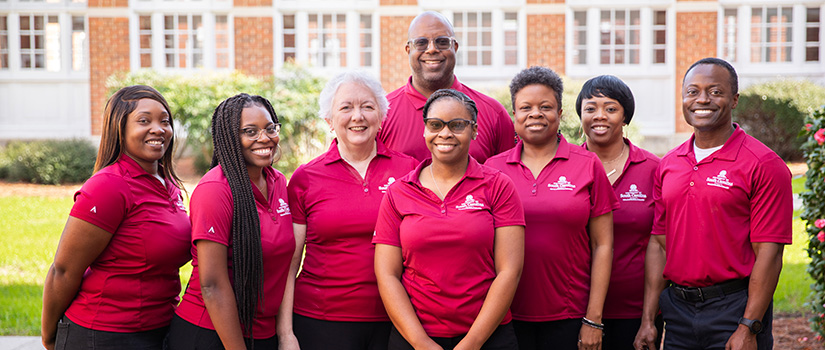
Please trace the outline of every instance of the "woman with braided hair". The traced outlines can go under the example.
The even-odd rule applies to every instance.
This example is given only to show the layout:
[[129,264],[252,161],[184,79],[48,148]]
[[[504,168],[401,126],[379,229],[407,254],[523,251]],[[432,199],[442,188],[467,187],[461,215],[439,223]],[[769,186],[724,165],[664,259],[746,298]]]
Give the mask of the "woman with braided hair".
[[224,101],[215,110],[212,121],[214,152],[211,170],[203,177],[194,191],[190,203],[191,212],[193,269],[189,285],[170,327],[168,345],[170,349],[276,349],[297,349],[297,341],[292,332],[292,305],[294,280],[300,255],[293,232],[291,215],[287,202],[286,181],[284,175],[270,167],[278,150],[280,124],[271,104],[264,97],[239,94]]

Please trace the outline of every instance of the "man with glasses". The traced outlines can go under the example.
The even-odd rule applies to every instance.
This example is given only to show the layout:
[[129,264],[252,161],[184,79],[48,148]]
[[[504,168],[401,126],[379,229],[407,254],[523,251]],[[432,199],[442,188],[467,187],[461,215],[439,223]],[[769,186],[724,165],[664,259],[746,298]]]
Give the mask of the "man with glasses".
[[478,105],[478,137],[471,145],[469,153],[481,164],[489,157],[512,148],[515,144],[515,133],[513,124],[507,112],[501,104],[494,99],[472,89],[461,83],[454,75],[455,55],[459,45],[455,38],[453,27],[445,17],[437,12],[427,11],[414,18],[409,27],[409,38],[405,46],[412,72],[407,84],[388,94],[390,108],[377,137],[388,147],[414,157],[420,161],[430,157],[430,152],[426,147],[422,136],[424,129],[422,110],[427,99],[436,90],[448,88],[460,91],[469,96]]

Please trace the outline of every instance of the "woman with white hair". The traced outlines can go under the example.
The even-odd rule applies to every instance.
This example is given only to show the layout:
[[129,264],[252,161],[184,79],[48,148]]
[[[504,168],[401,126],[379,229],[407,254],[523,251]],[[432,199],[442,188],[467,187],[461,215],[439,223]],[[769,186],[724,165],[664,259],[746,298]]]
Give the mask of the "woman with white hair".
[[365,350],[386,349],[391,324],[379,294],[373,269],[374,247],[371,243],[380,203],[388,186],[415,168],[417,161],[410,157],[387,148],[375,138],[388,109],[388,103],[380,83],[365,73],[351,70],[331,78],[320,95],[320,115],[326,120],[335,136],[327,152],[298,168],[293,175],[288,186],[289,199],[296,237],[305,240],[305,256],[301,273],[296,280],[293,325],[302,350],[323,349]]

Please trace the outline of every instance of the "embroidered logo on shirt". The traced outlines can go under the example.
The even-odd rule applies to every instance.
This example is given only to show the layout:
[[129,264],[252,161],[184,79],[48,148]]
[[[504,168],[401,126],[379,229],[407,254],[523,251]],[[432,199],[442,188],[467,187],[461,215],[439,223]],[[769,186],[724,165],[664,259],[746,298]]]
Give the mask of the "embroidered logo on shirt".
[[636,184],[631,184],[629,190],[623,194],[619,195],[622,201],[637,201],[641,202],[646,201],[647,195],[638,190]]
[[210,229],[206,232],[213,234],[215,234],[214,227],[210,227]]
[[94,208],[91,208],[90,212],[92,213],[96,213],[97,212],[96,210],[96,206],[92,207]]
[[279,198],[279,206],[277,210],[277,214],[278,213],[282,216],[289,215],[291,214],[290,209],[287,203],[281,198]]
[[562,190],[571,191],[576,188],[576,185],[575,185],[568,181],[567,180],[565,176],[560,176],[558,180],[556,182],[548,184],[548,188],[552,191]]
[[718,175],[711,177],[706,177],[707,185],[721,188],[725,189],[729,189],[733,184],[726,176],[726,171],[722,170]]
[[175,203],[178,208],[179,209],[185,212],[186,210],[186,208],[183,202],[182,198],[183,197],[179,194],[177,202]]
[[389,177],[386,184],[384,185],[379,186],[378,188],[382,193],[386,193],[387,188],[393,183],[396,181],[394,177]]
[[484,204],[475,200],[473,196],[471,195],[467,195],[465,199],[465,202],[460,205],[456,205],[456,209],[461,210],[480,210],[484,208]]

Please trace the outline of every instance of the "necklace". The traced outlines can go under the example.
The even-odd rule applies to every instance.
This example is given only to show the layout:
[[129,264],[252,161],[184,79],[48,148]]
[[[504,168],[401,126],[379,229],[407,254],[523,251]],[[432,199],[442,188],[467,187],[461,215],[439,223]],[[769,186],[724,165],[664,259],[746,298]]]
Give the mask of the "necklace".
[[[610,164],[614,163],[615,162],[620,159],[623,155],[626,147],[624,143],[622,143],[622,149],[619,155],[619,156],[612,160],[607,162],[602,161],[603,165]],[[614,168],[609,172],[608,172],[606,176],[609,177],[615,173],[617,172],[617,168],[614,165]]]
[[441,191],[434,176],[432,168],[433,168],[432,164],[431,163],[430,168],[431,177],[433,181],[437,191],[441,198],[444,199],[445,197]]

